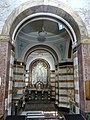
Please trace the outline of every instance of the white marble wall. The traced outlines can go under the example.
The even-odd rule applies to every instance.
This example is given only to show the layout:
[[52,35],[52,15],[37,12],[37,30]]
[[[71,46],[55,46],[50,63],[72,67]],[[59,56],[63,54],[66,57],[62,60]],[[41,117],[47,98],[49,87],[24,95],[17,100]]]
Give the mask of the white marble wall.
[[[64,1],[60,0],[55,0],[57,1],[53,0],[37,0],[39,1],[35,0],[30,0],[32,6],[34,4],[35,6],[38,2],[38,4],[46,4],[46,5],[50,4],[56,6],[61,3],[58,1],[60,1],[71,7],[74,11],[76,11],[79,16],[81,17],[85,24],[88,31],[89,37],[90,35],[90,19],[89,21],[90,17],[90,13],[89,15],[90,11],[90,0],[85,0],[87,1],[83,0],[62,0]],[[2,28],[5,22],[5,21],[7,18],[15,8],[24,3],[28,1],[29,0],[0,0],[0,33],[2,30]]]
[[8,93],[8,115],[11,115],[11,111],[12,103],[12,93],[13,89],[12,91],[13,83],[13,69],[14,57],[15,55],[13,51],[11,50],[10,62],[9,75],[9,80]]
[[79,88],[79,78],[78,73],[79,75],[78,70],[78,56],[77,51],[73,54],[74,68],[74,85],[75,89],[74,87],[75,91],[75,110],[77,111],[75,111],[78,115],[80,112],[80,108],[79,107],[80,101]]
[[61,65],[63,66],[58,67],[58,72],[59,70],[58,77],[58,86],[59,84],[58,93],[58,98],[59,104],[58,102],[58,107],[64,107],[69,108],[70,106],[69,105],[69,101],[71,98],[74,99],[74,87],[73,72],[73,65],[68,65],[70,66],[66,65]]
[[[18,95],[19,94],[23,94],[25,85],[25,80],[24,73],[25,75],[24,65],[17,65],[16,63],[14,70],[14,87],[16,90]],[[19,63],[20,63],[20,62],[19,61]]]

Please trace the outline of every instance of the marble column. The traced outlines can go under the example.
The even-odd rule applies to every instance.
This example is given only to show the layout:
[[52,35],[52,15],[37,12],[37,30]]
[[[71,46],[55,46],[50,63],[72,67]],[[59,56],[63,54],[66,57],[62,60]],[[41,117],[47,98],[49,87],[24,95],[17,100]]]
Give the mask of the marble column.
[[8,94],[8,90],[9,76],[9,72],[10,58],[10,48],[11,50],[10,43],[11,45],[10,40],[11,39],[7,36],[0,36],[0,113],[1,115],[5,114],[6,109],[7,111],[8,101],[7,102]]
[[14,50],[11,49],[10,54],[10,61],[9,74],[9,79],[8,92],[8,115],[11,115],[12,107],[12,100],[13,88],[13,84],[14,74],[13,76],[14,65],[13,67],[14,63],[15,54]]
[[73,50],[73,57],[74,71],[74,89],[75,94],[74,97],[75,95],[74,103],[75,109],[76,110],[72,111],[78,114],[80,113],[80,102],[79,89],[79,78],[78,65],[78,54],[77,50]]
[[85,112],[85,111],[89,112],[90,110],[90,39],[83,40],[83,43],[80,44],[78,48],[78,57],[79,63],[78,67],[79,71],[79,79],[80,87],[79,85],[80,89],[80,108],[81,112]]

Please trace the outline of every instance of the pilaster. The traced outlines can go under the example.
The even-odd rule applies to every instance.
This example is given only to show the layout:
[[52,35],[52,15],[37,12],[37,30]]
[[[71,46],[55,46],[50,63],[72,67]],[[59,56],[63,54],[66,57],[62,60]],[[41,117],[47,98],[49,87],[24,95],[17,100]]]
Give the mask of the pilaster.
[[89,112],[90,110],[90,39],[87,39],[83,40],[83,42],[79,45],[78,50],[78,55],[79,65],[78,66],[79,70],[79,74],[80,88],[80,108],[82,112],[85,111]]
[[9,71],[10,57],[10,48],[11,50],[10,44],[10,40],[9,36],[0,36],[0,80],[1,78],[0,87],[0,113],[1,115],[5,114],[5,110],[7,109],[7,104],[8,90],[9,75]]

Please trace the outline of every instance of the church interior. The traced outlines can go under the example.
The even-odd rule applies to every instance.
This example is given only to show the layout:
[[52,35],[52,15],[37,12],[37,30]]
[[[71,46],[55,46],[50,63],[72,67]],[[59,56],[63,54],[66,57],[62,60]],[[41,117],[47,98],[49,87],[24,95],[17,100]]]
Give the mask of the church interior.
[[90,65],[89,67],[90,61],[90,14],[89,16],[90,9],[89,7],[90,1],[85,2],[85,0],[78,0],[63,0],[65,1],[57,0],[28,0],[16,0],[16,2],[13,0],[4,0],[6,1],[1,0],[0,3],[0,39],[0,120],[73,120],[90,120]]

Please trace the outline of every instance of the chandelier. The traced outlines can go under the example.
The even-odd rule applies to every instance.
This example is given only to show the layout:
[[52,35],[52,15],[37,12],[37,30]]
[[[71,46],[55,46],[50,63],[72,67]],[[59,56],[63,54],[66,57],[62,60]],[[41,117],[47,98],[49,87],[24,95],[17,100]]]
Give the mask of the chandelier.
[[38,36],[37,39],[42,42],[45,41],[47,33],[44,29],[44,27],[42,27],[42,30],[38,32]]

